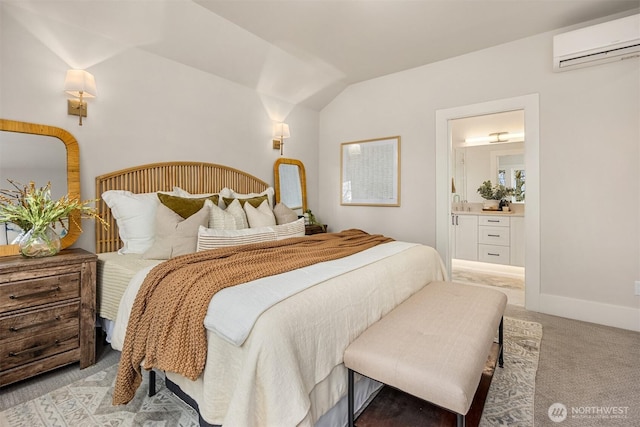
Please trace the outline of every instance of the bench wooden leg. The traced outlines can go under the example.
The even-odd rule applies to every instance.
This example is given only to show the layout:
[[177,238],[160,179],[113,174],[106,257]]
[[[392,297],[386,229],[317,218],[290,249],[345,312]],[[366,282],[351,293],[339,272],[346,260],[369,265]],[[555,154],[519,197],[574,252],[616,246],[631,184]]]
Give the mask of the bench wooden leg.
[[503,322],[504,318],[502,316],[501,321],[499,327],[499,344],[500,348],[499,357],[498,363],[500,368],[503,368],[504,362],[503,356],[504,352],[503,333]]
[[156,374],[155,372],[152,368],[149,372],[149,381],[148,396],[151,397],[155,395],[156,393]]
[[465,415],[460,414],[456,414],[457,418],[457,427],[465,427],[466,423],[466,419]]
[[355,423],[354,416],[354,371],[348,368],[348,427],[354,427],[354,421]]

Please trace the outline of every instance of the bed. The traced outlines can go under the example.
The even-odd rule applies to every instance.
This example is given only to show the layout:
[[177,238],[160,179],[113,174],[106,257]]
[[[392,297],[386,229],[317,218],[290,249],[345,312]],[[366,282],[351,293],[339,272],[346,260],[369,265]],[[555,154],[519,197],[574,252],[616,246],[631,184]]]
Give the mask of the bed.
[[[441,259],[433,248],[418,244],[396,241],[382,244],[344,258],[309,266],[224,289],[212,298],[206,319],[206,361],[203,372],[194,381],[173,372],[166,372],[167,386],[198,410],[202,425],[343,426],[347,419],[346,403],[347,375],[341,358],[346,346],[371,324],[430,282],[446,279]],[[141,166],[96,177],[96,193],[99,198],[105,191],[114,190],[142,194],[158,192],[205,195],[230,190],[235,197],[270,194],[270,185],[256,177],[226,166],[193,162],[172,162]],[[106,202],[101,201],[97,209],[110,225],[110,229],[96,228],[96,250],[99,255],[98,270],[98,315],[105,323],[112,346],[119,351],[123,348],[129,314],[138,288],[149,271],[164,260],[145,259],[136,253],[117,254],[128,244],[120,239],[119,224]],[[361,405],[377,390],[379,384],[366,379],[357,382],[356,404]],[[308,237],[293,237],[298,240]]]

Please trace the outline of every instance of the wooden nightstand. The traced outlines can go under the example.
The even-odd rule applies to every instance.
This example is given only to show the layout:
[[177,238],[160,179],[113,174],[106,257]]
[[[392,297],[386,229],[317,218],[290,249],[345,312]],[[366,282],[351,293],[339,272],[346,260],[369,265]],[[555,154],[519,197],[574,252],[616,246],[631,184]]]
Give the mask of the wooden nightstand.
[[306,224],[305,227],[305,235],[311,235],[321,233],[326,233],[327,227],[327,225],[323,225],[317,224],[310,225]]
[[96,255],[81,249],[67,249],[54,256],[41,258],[27,258],[20,256],[0,257],[0,387],[77,361],[82,369],[95,363],[96,262]]

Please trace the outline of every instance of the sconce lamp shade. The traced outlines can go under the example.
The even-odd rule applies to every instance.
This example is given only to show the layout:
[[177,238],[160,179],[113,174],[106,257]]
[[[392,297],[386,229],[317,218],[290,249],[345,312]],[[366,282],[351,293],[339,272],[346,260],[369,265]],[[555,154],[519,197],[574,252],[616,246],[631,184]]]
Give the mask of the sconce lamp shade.
[[83,70],[68,70],[66,74],[64,87],[64,91],[69,94],[76,97],[93,98],[97,96],[97,92],[96,88],[95,79],[93,75]]
[[284,123],[278,123],[274,124],[273,137],[280,138],[289,138],[290,134],[289,125]]

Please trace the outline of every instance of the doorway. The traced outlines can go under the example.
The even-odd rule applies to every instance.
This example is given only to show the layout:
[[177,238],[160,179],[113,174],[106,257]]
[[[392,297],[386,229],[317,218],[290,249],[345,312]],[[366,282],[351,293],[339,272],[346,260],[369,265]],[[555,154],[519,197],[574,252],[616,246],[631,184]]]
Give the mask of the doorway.
[[[450,278],[452,273],[452,228],[451,224],[453,195],[451,178],[454,177],[453,165],[454,154],[451,129],[453,120],[519,110],[524,111],[524,132],[526,136],[526,143],[524,149],[524,160],[527,170],[525,214],[524,219],[524,266],[526,270],[525,283],[525,308],[538,312],[540,291],[539,192],[539,106],[538,94],[521,96],[436,111],[436,248],[443,259]],[[467,197],[473,190],[473,185],[467,188]]]
[[[449,124],[452,155],[451,191],[452,195],[451,216],[451,281],[498,289],[507,295],[509,304],[523,306],[525,301],[524,239],[524,213],[526,194],[526,170],[524,158],[524,149],[526,142],[524,131],[524,110],[515,110],[478,116],[450,119]],[[493,210],[484,209],[486,200],[480,194],[480,188],[486,181],[490,183],[489,189],[499,185],[512,190],[512,194],[500,197],[509,203],[506,208]]]

